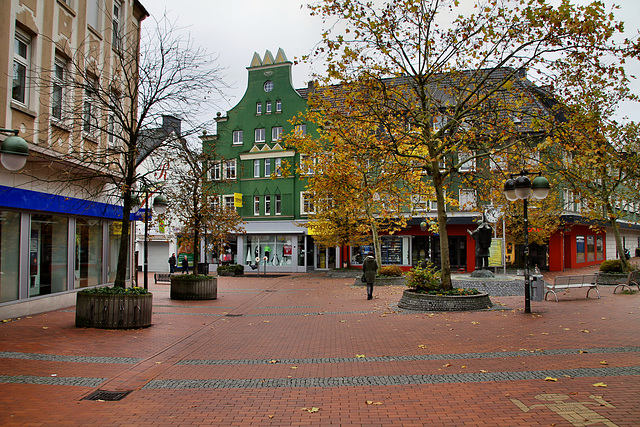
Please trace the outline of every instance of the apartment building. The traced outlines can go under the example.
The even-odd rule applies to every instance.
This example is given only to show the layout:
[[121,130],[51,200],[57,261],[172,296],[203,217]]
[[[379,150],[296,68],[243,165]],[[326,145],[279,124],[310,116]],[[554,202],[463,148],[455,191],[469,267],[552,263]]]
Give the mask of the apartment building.
[[[98,166],[81,160],[97,153],[105,153],[113,142],[113,133],[102,132],[110,118],[104,111],[99,115],[93,93],[72,84],[73,76],[89,70],[96,87],[111,88],[116,95],[121,83],[114,58],[119,50],[138,45],[141,22],[149,15],[141,3],[136,0],[1,0],[0,44],[7,53],[0,60],[4,84],[0,84],[0,95],[6,100],[0,104],[0,127],[12,132],[2,132],[3,139],[16,132],[28,145],[27,163],[20,171],[0,170],[0,318],[8,318],[74,305],[76,289],[112,282],[115,278],[119,238],[122,232],[122,207],[106,179],[89,179],[93,176],[104,176],[117,172],[117,167],[97,174]],[[136,105],[121,105],[126,111]]]

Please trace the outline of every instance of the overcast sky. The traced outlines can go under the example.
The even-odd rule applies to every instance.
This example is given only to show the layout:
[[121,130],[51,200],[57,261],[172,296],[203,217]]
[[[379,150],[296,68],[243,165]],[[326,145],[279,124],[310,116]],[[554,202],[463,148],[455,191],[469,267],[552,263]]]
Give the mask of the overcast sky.
[[[161,16],[166,10],[168,15],[191,33],[196,45],[204,47],[209,53],[217,55],[220,67],[224,68],[224,80],[230,87],[227,102],[220,103],[219,110],[224,113],[239,102],[246,88],[248,67],[255,51],[263,56],[266,50],[270,50],[275,57],[278,48],[282,48],[290,61],[309,53],[320,40],[323,26],[319,18],[309,16],[307,1],[293,0],[140,0],[151,15]],[[604,0],[608,7],[613,3],[619,4],[623,7],[616,13],[618,19],[625,21],[625,28],[628,35],[636,34],[640,28],[640,0]],[[293,87],[300,88],[306,86],[312,72],[322,73],[322,69],[314,68],[308,64],[300,64],[293,67]],[[626,66],[640,77],[640,64],[637,60],[630,63]],[[632,120],[640,121],[640,106],[629,111]],[[640,93],[640,83],[635,82],[636,93]],[[587,0],[579,0],[579,3],[587,3]]]

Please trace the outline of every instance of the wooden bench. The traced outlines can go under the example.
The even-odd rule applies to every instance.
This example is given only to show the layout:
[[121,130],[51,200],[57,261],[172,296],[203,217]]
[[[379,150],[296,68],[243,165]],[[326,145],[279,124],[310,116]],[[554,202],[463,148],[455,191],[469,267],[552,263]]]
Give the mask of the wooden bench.
[[636,270],[629,273],[626,279],[623,279],[616,281],[617,286],[614,289],[614,295],[619,287],[628,288],[631,292],[631,286],[636,286],[640,292],[640,270]]
[[171,282],[171,273],[154,273],[154,279],[156,285],[158,282],[169,283]]
[[597,280],[598,274],[582,275],[576,275],[560,276],[556,277],[553,284],[545,283],[545,301],[549,293],[553,293],[555,297],[556,301],[558,301],[558,299],[556,291],[578,288],[589,288],[587,292],[587,299],[589,296],[589,292],[593,289],[595,289],[599,299],[600,297],[597,285]]

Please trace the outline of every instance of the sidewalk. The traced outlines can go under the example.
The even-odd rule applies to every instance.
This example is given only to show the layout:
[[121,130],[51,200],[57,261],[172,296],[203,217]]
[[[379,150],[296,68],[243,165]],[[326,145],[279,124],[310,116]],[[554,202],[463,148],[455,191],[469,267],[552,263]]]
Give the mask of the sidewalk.
[[[640,294],[613,294],[613,287],[600,287],[601,299],[587,298],[584,288],[560,295],[560,301],[531,302],[533,314],[524,314],[522,296],[492,297],[495,308],[484,312],[418,313],[396,309],[403,287],[391,286],[375,287],[375,300],[367,301],[365,288],[353,286],[354,279],[329,279],[319,273],[268,277],[220,277],[217,301],[177,301],[169,299],[169,285],[148,283],[154,295],[153,327],[123,331],[74,328],[74,307],[0,324],[0,424],[4,426],[97,425],[141,426],[210,425],[238,426],[261,425],[416,425],[505,425],[576,426],[589,425],[640,426],[640,333]],[[104,392],[100,400],[83,400],[94,391],[129,393],[119,401],[104,401],[113,395]]]

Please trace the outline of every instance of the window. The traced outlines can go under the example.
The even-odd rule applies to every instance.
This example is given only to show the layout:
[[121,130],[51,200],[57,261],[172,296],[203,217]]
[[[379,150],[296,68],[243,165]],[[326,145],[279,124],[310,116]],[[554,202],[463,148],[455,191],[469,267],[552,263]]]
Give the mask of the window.
[[414,194],[411,197],[414,212],[419,214],[422,213],[429,211],[428,202],[423,196]]
[[217,162],[212,165],[211,174],[211,179],[214,180],[220,180],[221,178],[221,162]]
[[265,142],[265,128],[258,128],[256,129],[255,130],[255,142]]
[[30,67],[30,56],[31,40],[27,35],[21,32],[16,32],[14,43],[13,81],[12,94],[12,99],[26,105],[28,104],[28,100],[27,81],[29,77]]
[[295,125],[295,135],[298,136],[302,136],[306,135],[306,124]]
[[271,159],[265,159],[265,177],[269,177],[271,174]]
[[281,100],[276,100],[276,113],[280,113],[282,110],[282,104]]
[[459,171],[464,172],[474,171],[476,166],[476,159],[468,160],[476,154],[472,152],[459,152],[458,154],[459,164],[460,162]]
[[233,131],[233,144],[242,144],[243,142],[243,131],[241,130],[235,130],[237,131]]
[[254,216],[256,216],[260,215],[260,196],[254,196]]
[[88,0],[87,5],[87,24],[97,31],[101,30],[100,29],[99,25],[100,9],[100,3],[99,5],[100,0]]
[[225,163],[225,179],[229,180],[237,178],[236,177],[236,160],[234,159],[230,160]]
[[120,128],[115,120],[117,116],[115,112],[121,111],[120,101],[121,97],[117,92],[111,90],[110,97],[110,111],[108,121],[108,141],[112,144],[116,141],[117,137],[120,133]]
[[84,96],[83,119],[83,129],[87,137],[95,138],[98,124],[97,110],[94,97],[97,85],[97,80],[93,78],[89,78],[86,84]]
[[213,211],[215,211],[219,210],[220,206],[220,197],[218,196],[212,196],[211,198],[211,202],[210,206]]
[[65,95],[65,82],[67,70],[67,65],[65,60],[59,57],[56,57],[54,65],[52,80],[53,86],[51,108],[51,113],[53,118],[59,121],[61,121],[63,117],[63,111]]
[[265,92],[267,92],[267,93],[272,91],[274,87],[274,83],[271,81],[266,81],[263,87]]
[[260,161],[259,159],[255,159],[254,162],[254,177],[256,178],[260,177]]
[[301,154],[300,157],[300,169],[302,174],[308,175],[312,175],[315,173],[314,168],[317,163],[317,159],[307,155]]
[[311,194],[306,192],[302,192],[300,197],[301,203],[301,214],[307,214],[314,213],[315,211],[312,199],[311,198]]
[[281,215],[281,195],[277,194],[276,196],[275,194],[275,215]]
[[122,3],[116,0],[115,0],[113,4],[112,27],[113,36],[112,37],[112,46],[118,50],[121,46],[122,32],[121,25],[122,7]]
[[271,199],[270,195],[265,195],[265,215],[271,215]]
[[261,115],[262,113],[262,104],[261,102],[257,102],[256,105],[256,113],[257,115]]
[[271,101],[267,101],[266,104],[266,114],[271,114],[272,110],[272,105]]
[[225,209],[235,209],[234,198],[234,196],[232,195],[226,195],[224,196],[223,197],[224,201],[224,205]]
[[277,176],[282,176],[282,162],[281,158],[276,158],[275,161],[275,172]]
[[476,205],[476,194],[474,189],[459,189],[459,211],[470,211],[474,209]]
[[281,140],[282,136],[283,128],[280,126],[275,126],[277,127],[272,127],[272,141],[277,141]]

